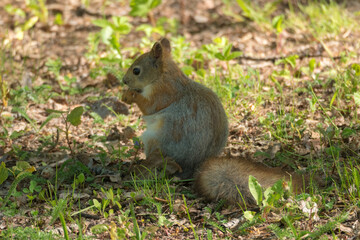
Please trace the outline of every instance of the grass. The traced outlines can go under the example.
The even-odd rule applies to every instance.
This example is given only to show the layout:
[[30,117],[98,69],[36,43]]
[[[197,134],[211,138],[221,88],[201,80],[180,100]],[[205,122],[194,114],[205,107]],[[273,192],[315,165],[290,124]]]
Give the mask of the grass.
[[[241,152],[252,152],[254,157],[264,158],[269,165],[276,166],[287,165],[296,171],[301,170],[313,175],[319,175],[326,184],[321,188],[314,186],[310,193],[297,195],[282,188],[284,183],[280,182],[267,190],[263,189],[253,179],[252,190],[259,201],[258,210],[238,208],[234,218],[224,214],[226,207],[220,202],[218,206],[200,201],[188,184],[160,177],[145,181],[137,180],[123,181],[115,187],[107,183],[108,176],[126,172],[127,168],[123,160],[138,160],[141,150],[136,139],[121,143],[111,143],[105,139],[113,125],[132,126],[138,134],[144,127],[139,119],[133,119],[138,112],[132,108],[130,116],[118,115],[110,120],[97,120],[89,108],[83,117],[87,122],[78,122],[82,114],[68,118],[72,109],[58,113],[42,125],[31,114],[31,104],[41,105],[60,96],[75,101],[90,91],[101,93],[103,89],[81,89],[77,84],[79,76],[67,76],[62,70],[62,59],[48,59],[46,64],[55,81],[53,85],[44,84],[31,87],[22,86],[11,88],[10,78],[27,71],[24,66],[14,61],[9,50],[10,34],[0,45],[0,96],[2,100],[1,114],[0,149],[7,149],[7,155],[17,162],[14,166],[0,164],[0,184],[9,183],[7,196],[0,198],[0,208],[6,220],[16,214],[25,215],[21,210],[25,207],[31,209],[31,227],[15,227],[6,222],[6,229],[0,232],[0,237],[6,239],[22,239],[26,236],[34,239],[85,238],[81,230],[68,233],[66,226],[76,222],[78,227],[84,229],[85,214],[100,217],[104,222],[91,227],[92,236],[142,239],[159,236],[158,232],[167,233],[170,237],[201,238],[218,238],[253,237],[262,225],[262,234],[270,237],[298,239],[304,238],[311,239],[344,236],[339,227],[353,220],[351,215],[360,205],[360,154],[358,150],[359,122],[358,118],[360,70],[358,49],[342,52],[337,60],[327,41],[340,41],[346,32],[358,34],[359,17],[334,1],[311,1],[306,5],[289,6],[283,10],[274,0],[265,9],[245,1],[227,2],[228,15],[237,20],[253,22],[261,33],[277,33],[276,44],[283,30],[318,41],[327,53],[327,61],[323,59],[290,55],[272,64],[269,72],[237,64],[242,52],[233,51],[233,44],[227,37],[215,37],[211,43],[194,47],[184,38],[172,33],[173,58],[189,77],[213,89],[221,99],[236,133],[231,135],[229,147]],[[148,49],[157,34],[170,31],[159,26],[147,25],[137,29],[144,36],[139,43],[126,48],[125,40],[136,27],[126,18],[119,17],[108,20],[97,20],[92,23],[101,28],[99,32],[89,34],[87,60],[92,68],[87,70],[93,78],[101,78],[110,73],[120,78],[132,61],[129,56]],[[48,149],[64,150],[73,156],[58,167],[53,178],[46,179],[42,172],[51,156],[39,157]],[[102,166],[99,174],[92,174],[98,170],[76,159],[84,152],[100,162]],[[92,128],[96,133],[84,142],[76,135],[82,127]],[[54,224],[64,229],[62,236],[47,231],[44,222]],[[34,163],[24,163],[30,159],[39,158],[44,166],[37,166],[41,172],[34,172]],[[275,28],[271,23],[280,10],[284,17]],[[17,107],[20,118],[10,114],[6,104],[12,108]],[[231,10],[230,4],[241,6],[241,15]],[[46,13],[42,0],[39,4],[39,16]],[[21,130],[11,127],[23,121],[26,128]],[[234,219],[240,219],[240,215],[244,216],[236,227],[230,226]],[[33,147],[22,144],[31,136]],[[110,165],[112,173],[100,172]],[[68,193],[65,198],[60,198],[60,190]],[[86,194],[85,200],[77,197],[77,193]],[[271,144],[280,144],[281,148],[277,151]],[[167,21],[177,26],[175,18]],[[50,132],[51,126],[58,130]],[[106,93],[117,96],[117,92]],[[314,183],[320,178],[313,177]],[[59,89],[55,95],[53,89]]]

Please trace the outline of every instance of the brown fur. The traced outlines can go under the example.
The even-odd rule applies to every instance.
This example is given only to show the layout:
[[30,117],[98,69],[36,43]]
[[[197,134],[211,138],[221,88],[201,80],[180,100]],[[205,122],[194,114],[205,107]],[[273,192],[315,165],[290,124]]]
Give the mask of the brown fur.
[[[280,169],[267,167],[261,164],[253,163],[242,159],[228,158],[216,158],[226,144],[228,133],[228,124],[226,114],[220,101],[214,92],[186,77],[171,58],[170,42],[165,38],[154,44],[150,52],[143,54],[134,62],[125,75],[123,81],[131,88],[123,93],[122,100],[129,104],[136,103],[142,112],[147,125],[147,129],[142,136],[145,148],[146,159],[143,165],[147,168],[157,168],[166,160],[170,165],[172,170],[178,171],[179,176],[183,178],[192,178],[198,167],[202,165],[197,173],[195,186],[198,193],[210,200],[224,199],[231,203],[243,202],[236,187],[241,191],[246,203],[253,204],[254,200],[249,192],[248,181],[249,175],[256,177],[262,186],[266,187],[270,186],[278,180],[283,178],[288,181],[291,175]],[[293,174],[292,179],[296,191],[300,191],[302,186],[302,178]],[[136,74],[134,69],[141,73]]]
[[[249,190],[248,181],[250,175],[254,176],[258,181],[262,187],[266,188],[272,186],[277,181],[281,179],[292,182],[293,191],[299,193],[304,189],[305,180],[300,175],[294,174],[291,175],[285,171],[279,168],[270,168],[260,163],[255,163],[245,159],[239,158],[233,158],[224,157],[220,158],[213,158],[206,161],[200,168],[196,177],[195,186],[196,192],[209,200],[216,200],[225,199],[229,204],[243,203],[243,198],[246,204],[253,205],[256,203]],[[240,190],[241,196],[239,193]]]
[[136,59],[123,78],[123,82],[131,88],[123,93],[122,100],[129,104],[136,103],[144,115],[144,119],[147,125],[147,130],[143,133],[142,138],[144,145],[147,158],[154,152],[161,151],[164,157],[170,158],[177,162],[181,167],[183,171],[177,175],[182,178],[191,178],[197,168],[205,159],[218,155],[226,143],[228,132],[228,124],[226,115],[222,105],[216,94],[209,89],[191,80],[182,72],[171,58],[171,53],[170,42],[165,38],[154,44],[150,52],[145,53]]

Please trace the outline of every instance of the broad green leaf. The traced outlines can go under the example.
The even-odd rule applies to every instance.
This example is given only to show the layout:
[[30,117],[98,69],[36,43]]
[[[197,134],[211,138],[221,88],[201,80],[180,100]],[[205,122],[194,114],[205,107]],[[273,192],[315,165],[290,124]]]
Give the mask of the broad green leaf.
[[109,229],[108,225],[104,224],[99,224],[97,225],[96,225],[90,228],[90,231],[94,234],[100,234],[105,232],[109,230]]
[[223,55],[226,60],[229,60],[227,59],[230,54],[230,52],[232,48],[232,44],[228,44],[228,46],[227,44],[223,51]]
[[33,167],[27,162],[25,161],[17,161],[16,164],[17,165],[12,167],[12,168],[15,172],[17,170],[21,172],[25,171],[32,172]]
[[227,60],[231,60],[241,56],[243,53],[240,51],[233,51],[235,52],[231,52],[231,53],[227,58]]
[[256,178],[251,175],[249,177],[249,189],[252,195],[256,201],[259,207],[263,199],[263,191],[261,186],[258,182]]
[[81,106],[74,108],[67,117],[67,121],[71,123],[73,126],[77,126],[81,124],[81,117],[84,111],[84,108]]
[[98,209],[101,209],[101,204],[97,199],[93,199],[94,206]]
[[216,53],[214,56],[218,59],[221,60],[225,60],[224,56],[220,53]]
[[5,162],[1,162],[0,169],[0,186],[8,177],[8,169],[6,167]]
[[94,19],[96,20],[92,20],[92,24],[93,24],[99,27],[104,28],[112,25],[110,23],[108,20],[104,19]]

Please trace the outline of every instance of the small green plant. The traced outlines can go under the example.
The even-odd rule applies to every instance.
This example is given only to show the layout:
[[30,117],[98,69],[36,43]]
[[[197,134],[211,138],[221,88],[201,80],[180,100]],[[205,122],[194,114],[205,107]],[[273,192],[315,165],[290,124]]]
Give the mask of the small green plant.
[[[25,22],[16,22],[15,26],[16,37],[21,40],[23,39],[24,35],[25,32],[34,27],[37,22],[40,21],[43,23],[47,23],[48,19],[48,12],[47,8],[45,4],[45,0],[26,0],[26,8],[30,10],[31,11],[30,18],[25,20]],[[15,7],[11,4],[7,4],[4,8],[9,14],[17,16],[21,18],[21,19],[25,19],[26,17],[26,12],[20,8]]]
[[14,166],[10,169],[11,168],[6,168],[6,166],[3,161],[0,168],[1,172],[1,179],[2,183],[7,179],[8,175],[9,174],[4,171],[7,171],[13,174],[15,178],[11,185],[7,194],[4,200],[4,203],[3,208],[5,207],[9,200],[11,196],[18,196],[22,195],[22,193],[17,191],[16,189],[19,183],[26,178],[30,177],[35,170],[36,169],[27,162],[23,161],[17,161],[15,166]]
[[62,129],[58,128],[58,131],[66,133],[65,134],[65,135],[68,147],[70,151],[73,156],[75,155],[74,149],[71,145],[75,145],[75,142],[71,143],[69,132],[71,126],[75,126],[76,127],[80,125],[81,123],[81,117],[84,112],[84,108],[81,106],[79,106],[70,111],[70,110],[66,111],[62,111],[49,109],[46,110],[49,115],[40,127],[40,129],[53,119],[61,117],[64,121],[65,125],[65,129]]
[[[101,202],[100,202],[96,199],[92,200],[93,207],[99,211],[105,218],[107,218],[113,215],[114,211],[113,207],[116,206],[120,211],[122,208],[120,202],[120,191],[119,189],[115,195],[114,192],[112,188],[108,190],[103,189],[105,188],[101,188],[101,191],[103,196],[101,198]],[[95,192],[94,193],[95,195],[99,195]],[[108,206],[109,207],[111,208],[107,210]]]
[[270,17],[273,12],[277,10],[277,6],[281,1],[276,0],[267,2],[263,7],[258,6],[254,3],[253,3],[249,0],[236,0],[237,4],[238,4],[242,11],[243,16],[258,24],[259,26],[264,28],[268,30],[271,29],[271,21]]
[[29,204],[31,207],[32,203],[32,201],[38,196],[37,192],[38,194],[42,189],[43,188],[39,185],[38,185],[37,181],[33,180],[31,180],[28,188],[23,188],[22,190],[26,195],[28,198],[30,202]]
[[58,239],[60,236],[51,232],[44,232],[37,228],[25,227],[14,227],[10,226],[7,228],[0,232],[0,238],[5,239],[36,239],[41,240]]
[[316,39],[322,39],[330,35],[328,34],[336,35],[342,32],[344,28],[348,29],[352,29],[355,25],[355,16],[346,9],[343,4],[338,4],[334,1],[326,1],[310,2],[305,5],[299,4],[298,6],[301,11],[295,11],[293,10],[288,13],[288,20],[286,24],[289,28],[300,29],[305,32],[309,31]]
[[52,224],[59,218],[63,228],[64,232],[64,236],[66,240],[70,240],[69,235],[66,224],[65,217],[64,213],[67,207],[68,201],[67,199],[59,199],[53,207],[52,213],[51,216],[51,220],[50,225]]
[[109,209],[109,210],[107,213],[105,210],[108,206],[110,202],[110,200],[108,199],[103,199],[102,198],[101,203],[96,199],[94,199],[92,200],[94,207],[105,217],[103,218],[108,218],[108,217],[113,215],[114,214],[114,210],[113,209]]
[[134,16],[145,17],[147,16],[152,26],[156,26],[156,21],[152,12],[152,10],[156,7],[161,4],[161,0],[131,0],[130,2],[131,12],[130,10],[130,15]]
[[190,226],[193,232],[194,236],[195,239],[199,239],[199,237],[196,231],[193,223],[192,222],[190,214],[188,205],[187,204],[186,199],[184,195],[182,195],[183,200],[186,214],[187,214],[188,220],[189,220]]
[[53,73],[55,77],[58,82],[60,89],[64,92],[61,94],[68,94],[73,95],[77,94],[82,93],[83,89],[79,88],[76,83],[77,82],[77,78],[70,75],[67,75],[63,77],[60,76],[60,71],[62,67],[62,63],[60,59],[58,58],[54,60],[52,59],[48,59],[46,63],[47,68],[48,66],[49,71]]
[[108,51],[108,56],[107,58],[110,62],[111,58],[115,58],[122,59],[122,55],[120,51],[121,47],[120,44],[120,40],[121,36],[128,34],[133,26],[129,22],[128,18],[124,17],[117,17],[113,16],[111,21],[104,19],[96,19],[91,22],[96,26],[101,27],[101,31],[94,35],[90,35],[91,37],[90,41],[92,53],[97,53],[97,47],[100,39],[107,47]]

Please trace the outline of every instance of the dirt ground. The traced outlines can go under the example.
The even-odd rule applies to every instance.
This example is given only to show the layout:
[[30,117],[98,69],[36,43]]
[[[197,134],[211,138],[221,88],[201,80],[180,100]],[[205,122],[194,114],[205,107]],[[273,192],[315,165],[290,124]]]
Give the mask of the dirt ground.
[[[41,104],[29,103],[26,107],[28,116],[39,124],[43,123],[49,114],[44,109],[52,109],[66,111],[80,105],[94,107],[105,102],[112,106],[118,114],[132,115],[128,123],[116,122],[116,116],[101,108],[98,113],[105,116],[105,125],[93,124],[93,118],[88,114],[83,115],[81,127],[71,128],[71,137],[77,144],[77,157],[94,172],[99,171],[94,184],[109,189],[122,188],[125,194],[132,192],[114,173],[119,164],[118,160],[103,166],[100,159],[96,157],[96,148],[88,148],[87,145],[92,137],[115,135],[113,146],[120,140],[123,145],[131,144],[128,139],[135,135],[140,136],[142,130],[127,133],[125,129],[128,125],[142,124],[140,110],[135,106],[130,107],[116,99],[122,88],[120,81],[108,76],[91,77],[91,69],[95,67],[93,61],[87,58],[89,33],[99,32],[100,28],[92,24],[92,20],[104,17],[119,16],[129,16],[130,7],[127,1],[109,1],[91,0],[89,7],[82,6],[79,0],[47,0],[46,5],[49,12],[49,21],[45,23],[38,22],[35,27],[26,32],[22,40],[16,39],[15,26],[19,18],[10,15],[3,9],[6,4],[24,8],[24,2],[19,0],[1,0],[0,5],[0,39],[6,39],[12,43],[11,48],[5,50],[2,64],[6,70],[2,76],[8,83],[10,90],[20,87],[30,87],[49,84],[59,95]],[[259,81],[271,82],[269,77],[274,70],[281,68],[274,63],[280,58],[296,54],[299,56],[298,66],[305,65],[312,57],[321,63],[321,71],[333,68],[335,64],[340,64],[342,52],[354,52],[358,56],[346,64],[360,62],[359,29],[344,32],[337,36],[331,36],[322,43],[313,37],[310,32],[302,30],[291,32],[283,31],[281,39],[274,33],[264,31],[252,21],[236,21],[224,13],[224,4],[221,0],[177,1],[169,0],[162,3],[153,13],[156,18],[164,17],[177,19],[179,23],[178,35],[182,35],[192,48],[199,48],[204,44],[211,43],[215,37],[227,37],[233,45],[233,50],[242,51],[243,55],[231,63],[237,62],[244,69],[250,68],[259,70]],[[303,157],[304,161],[297,161],[295,168],[302,169],[308,166],[307,156],[315,156],[324,148],[320,135],[316,129],[317,124],[324,121],[324,116],[318,112],[306,123],[307,129],[302,140],[284,147],[280,141],[265,141],[264,132],[256,116],[250,114],[246,107],[239,101],[231,114],[229,142],[223,154],[243,156],[255,161],[263,161],[272,166],[281,164],[293,166],[291,157],[280,164],[271,157],[254,156],[254,152],[261,151],[273,156],[281,149],[291,149]],[[44,162],[53,169],[68,159],[69,152],[61,148],[67,144],[64,134],[60,134],[57,147],[45,146],[43,136],[56,136],[57,128],[64,129],[64,121],[60,118],[54,119],[44,127],[39,135],[23,117],[12,113],[12,106],[7,106],[2,111],[13,114],[14,118],[10,131],[25,131],[23,135],[4,147],[0,147],[0,160],[5,162],[8,167],[14,166],[19,159],[12,149],[13,144],[21,145],[21,150],[28,153],[25,158],[41,175],[46,176]],[[50,215],[34,220],[30,214],[30,210],[37,209],[41,215],[49,211],[44,203],[36,200],[30,209],[25,207],[21,213],[11,218],[0,215],[4,222],[0,224],[0,231],[9,226],[38,226],[40,230],[56,229],[61,235],[63,231],[59,221],[48,227]],[[175,224],[171,227],[156,227],[152,233],[155,239],[193,239],[194,235],[189,226],[186,215],[168,215]],[[87,91],[77,95],[61,95],[61,90],[55,76],[46,65],[48,59],[62,59],[61,76],[77,76],[76,86]],[[250,229],[246,238],[215,230],[219,238],[260,239],[271,239],[275,236],[264,228],[279,217],[274,212],[268,216],[268,222]],[[195,225],[201,228],[205,207],[216,208],[215,203],[206,203],[193,198],[190,210]],[[144,33],[134,29],[121,40],[121,46],[125,48],[139,46]],[[145,230],[151,223],[149,215],[157,215],[156,211],[149,213],[145,206],[136,206],[135,210],[140,227]],[[339,128],[346,128],[352,115],[334,111],[328,113]],[[88,236],[90,227],[98,224],[110,224],[109,220],[100,216],[84,218],[84,234]],[[359,221],[355,209],[339,233],[341,239],[352,235],[345,231]],[[257,111],[258,116],[277,111],[277,102],[266,101]],[[313,90],[324,100],[324,104],[329,103],[334,93],[332,87],[326,90],[320,87]],[[94,187],[88,186],[78,198],[85,206],[93,192]],[[236,207],[220,212],[230,219],[240,216],[243,212]],[[349,12],[360,12],[360,1],[355,0],[345,2]],[[308,105],[305,95],[298,94],[295,108],[301,109]],[[4,198],[9,190],[13,177],[0,187],[0,196]],[[357,136],[349,140],[348,147],[358,152],[360,141]],[[148,18],[129,17],[131,24],[136,26],[148,22]],[[176,191],[193,191],[190,184],[181,182]],[[57,13],[61,13],[64,25],[56,25],[52,23]],[[285,101],[287,110],[293,107],[291,100],[294,96],[290,92]],[[27,197],[14,199],[18,206],[27,206]],[[69,229],[75,233],[79,231],[79,226],[75,223],[69,223]],[[181,195],[174,202],[174,208],[182,208]],[[106,95],[107,99],[94,103],[88,100],[91,97],[102,98]],[[283,1],[278,11],[287,11],[288,1]],[[284,92],[291,89],[293,83],[284,81]],[[305,88],[307,79],[305,75],[297,86]],[[128,50],[123,57],[132,58],[138,56]],[[58,189],[60,194],[66,195],[67,189],[63,186]],[[121,202],[125,210],[129,205],[128,201]],[[143,159],[144,154],[140,151],[134,154]],[[241,13],[240,7],[232,9],[234,13]],[[103,143],[99,142],[99,148],[108,149]],[[122,160],[128,163],[135,157]],[[338,207],[335,211],[341,211],[341,201]],[[154,35],[150,41],[155,41],[158,36]],[[108,235],[104,234],[102,239],[109,239]],[[264,5],[266,0],[256,1]]]

